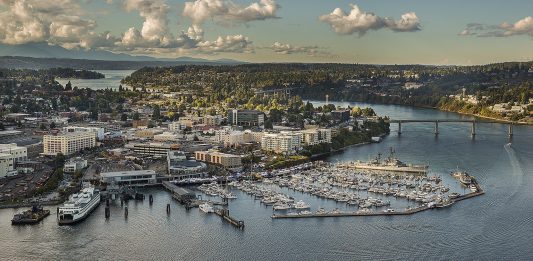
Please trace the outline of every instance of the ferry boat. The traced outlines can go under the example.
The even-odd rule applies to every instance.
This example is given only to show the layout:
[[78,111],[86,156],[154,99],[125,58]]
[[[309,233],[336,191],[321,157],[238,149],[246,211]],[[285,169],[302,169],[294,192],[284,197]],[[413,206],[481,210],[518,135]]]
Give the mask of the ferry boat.
[[199,205],[199,210],[206,213],[213,213],[214,211],[214,209],[212,205],[208,203],[204,203],[204,204]]
[[364,170],[384,171],[389,172],[397,172],[420,173],[427,173],[429,166],[427,165],[418,165],[408,164],[399,160],[399,159],[394,156],[395,152],[393,148],[391,148],[390,154],[387,158],[382,161],[381,158],[381,154],[378,154],[375,159],[367,162],[357,161],[347,165],[347,167]]
[[49,215],[50,214],[50,210],[45,210],[39,205],[34,205],[31,209],[23,212],[19,214],[15,214],[12,220],[12,225],[16,225],[35,224],[39,222]]
[[57,220],[59,225],[69,225],[77,223],[83,220],[88,217],[91,212],[100,204],[100,191],[91,185],[87,185],[78,193],[71,195],[68,200],[62,206],[58,208]]

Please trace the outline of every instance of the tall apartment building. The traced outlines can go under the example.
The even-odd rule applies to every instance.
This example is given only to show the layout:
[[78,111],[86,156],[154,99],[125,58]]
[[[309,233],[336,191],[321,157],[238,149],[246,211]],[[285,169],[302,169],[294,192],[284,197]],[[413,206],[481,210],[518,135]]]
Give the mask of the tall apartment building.
[[301,133],[285,132],[279,133],[267,133],[262,137],[261,146],[264,151],[267,151],[284,154],[292,154],[301,149],[302,141],[302,137]]
[[332,136],[331,129],[308,129],[310,130],[305,130],[300,132],[302,136],[302,141],[306,146],[310,146],[319,144],[324,143],[331,143],[331,138]]
[[94,132],[71,132],[61,133],[57,135],[47,135],[43,136],[43,155],[54,156],[60,153],[64,155],[70,155],[77,152],[87,148],[91,148],[96,146],[96,136]]
[[228,169],[237,170],[242,169],[242,161],[241,156],[237,155],[223,153],[215,151],[196,151],[195,156],[196,160],[214,164],[220,165]]
[[248,127],[253,126],[263,126],[264,124],[265,117],[263,112],[255,110],[237,110],[236,109],[228,111],[228,121],[231,125]]

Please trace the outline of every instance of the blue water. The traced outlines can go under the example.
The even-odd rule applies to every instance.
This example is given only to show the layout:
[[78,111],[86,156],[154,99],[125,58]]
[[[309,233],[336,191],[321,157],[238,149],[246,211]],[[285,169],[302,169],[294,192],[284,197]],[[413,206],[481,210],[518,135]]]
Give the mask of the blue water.
[[[111,220],[105,221],[102,205],[85,222],[73,227],[58,227],[55,220],[55,211],[42,223],[36,226],[12,227],[9,221],[16,210],[10,209],[0,210],[0,259],[127,260],[386,260],[394,259],[457,260],[531,259],[533,255],[533,191],[533,126],[515,126],[515,135],[509,144],[506,124],[479,124],[476,139],[470,138],[470,125],[462,123],[441,123],[439,137],[433,136],[433,124],[406,124],[402,126],[403,134],[399,137],[395,132],[397,126],[393,125],[391,134],[382,143],[352,148],[327,159],[331,161],[365,159],[379,152],[386,153],[391,146],[395,148],[398,155],[402,160],[430,164],[432,173],[446,176],[458,166],[475,176],[486,191],[485,195],[460,202],[447,209],[432,210],[409,216],[276,220],[271,219],[272,210],[262,205],[251,197],[237,191],[238,199],[230,202],[230,214],[244,221],[246,226],[242,232],[221,221],[219,217],[202,213],[196,209],[187,211],[172,200],[167,192],[155,188],[144,191],[155,196],[154,206],[149,206],[148,202],[129,202],[129,216],[127,221],[119,204],[111,207]],[[469,117],[433,110],[387,105],[371,105],[381,115],[388,115],[395,119],[456,119]],[[329,209],[346,206],[296,192],[285,191],[295,197],[311,203],[314,210],[321,206]],[[167,216],[165,209],[167,203],[171,204],[171,213]],[[363,104],[350,103],[354,105],[367,106]]]
[[[129,75],[135,71],[133,70],[97,70],[95,71],[105,75],[105,78],[99,79],[56,79],[60,84],[64,86],[70,81],[73,87],[77,86],[79,88],[87,88],[95,90],[110,88],[111,89],[119,89],[120,81],[125,77]],[[123,87],[127,87],[124,84]]]

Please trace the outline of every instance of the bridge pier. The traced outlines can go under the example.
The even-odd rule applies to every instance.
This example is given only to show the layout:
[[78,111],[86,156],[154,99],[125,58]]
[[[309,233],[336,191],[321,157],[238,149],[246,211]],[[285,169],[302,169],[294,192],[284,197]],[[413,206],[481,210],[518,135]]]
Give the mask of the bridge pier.
[[435,121],[434,133],[435,135],[439,135],[439,121],[437,121],[439,120]]
[[401,135],[402,133],[402,123],[400,120],[398,123],[398,135]]
[[472,138],[474,138],[476,135],[476,122],[474,122],[476,121],[472,122],[472,126],[471,133]]

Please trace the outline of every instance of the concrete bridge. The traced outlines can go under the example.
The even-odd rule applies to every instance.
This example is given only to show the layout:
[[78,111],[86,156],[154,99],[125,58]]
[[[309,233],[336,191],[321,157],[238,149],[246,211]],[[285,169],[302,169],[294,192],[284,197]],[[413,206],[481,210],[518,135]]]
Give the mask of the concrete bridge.
[[428,120],[424,119],[420,120],[392,120],[392,119],[387,122],[392,123],[398,123],[398,135],[402,135],[402,124],[415,123],[434,123],[434,134],[437,135],[439,134],[439,123],[464,123],[471,124],[471,136],[474,137],[476,136],[476,124],[485,124],[489,123],[490,124],[495,123],[504,124],[508,124],[508,134],[509,138],[512,138],[514,134],[513,131],[513,123],[506,123],[499,121],[480,121],[472,120],[450,119]]

